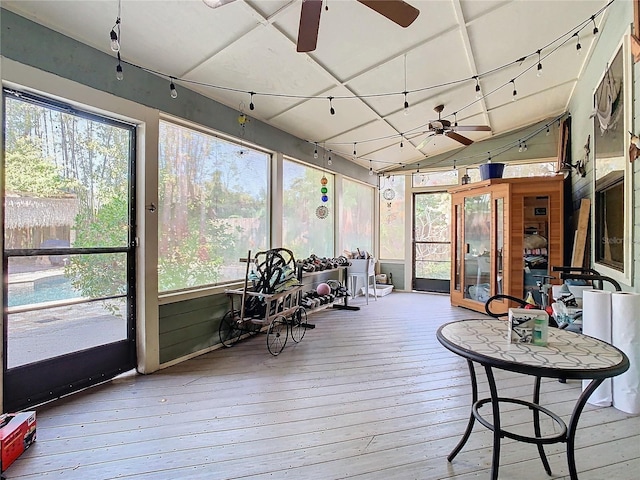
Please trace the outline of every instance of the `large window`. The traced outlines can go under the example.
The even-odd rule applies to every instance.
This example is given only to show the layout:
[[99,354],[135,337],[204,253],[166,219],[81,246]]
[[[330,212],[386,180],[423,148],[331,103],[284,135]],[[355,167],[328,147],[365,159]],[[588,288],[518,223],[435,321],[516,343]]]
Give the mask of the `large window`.
[[342,241],[342,249],[353,252],[358,250],[363,251],[372,252],[373,248],[373,212],[374,208],[373,201],[373,188],[351,180],[344,179],[342,184],[343,190],[342,201],[340,215],[340,229]]
[[625,90],[623,53],[621,47],[618,51],[596,90],[594,98],[595,109],[594,126],[595,160],[595,246],[594,250],[596,262],[620,272],[625,272],[625,249],[628,248],[625,232],[626,209],[625,202],[625,172],[627,162],[625,156],[625,140],[628,136],[625,126]]
[[[321,170],[317,169],[289,160],[283,160],[283,247],[292,250],[296,258],[305,258],[312,254],[322,257],[326,256],[330,257],[334,256],[334,176]],[[328,198],[323,202],[323,194]],[[323,185],[323,176],[327,183]],[[322,188],[326,188],[326,193],[323,193]]]
[[401,175],[383,178],[381,184],[379,216],[380,240],[380,257],[383,259],[396,259],[400,260],[405,258],[405,177]]
[[166,291],[190,288],[236,280],[244,276],[246,265],[239,262],[250,249],[253,253],[268,248],[268,184],[270,155],[193,129],[163,121],[160,123],[159,162],[159,225],[158,248],[159,291]]

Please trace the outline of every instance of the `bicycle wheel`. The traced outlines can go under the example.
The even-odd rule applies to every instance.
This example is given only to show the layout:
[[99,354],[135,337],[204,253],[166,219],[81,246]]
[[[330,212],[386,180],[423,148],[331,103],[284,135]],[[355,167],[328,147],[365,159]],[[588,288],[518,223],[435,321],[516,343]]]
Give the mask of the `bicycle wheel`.
[[488,315],[492,317],[497,318],[503,317],[506,313],[496,313],[491,310],[491,303],[495,300],[504,299],[509,300],[514,302],[523,308],[527,305],[526,301],[520,298],[515,297],[510,295],[502,294],[499,294],[492,296],[486,301],[485,306],[485,311]]
[[270,353],[275,356],[279,355],[285,346],[288,338],[288,323],[285,317],[280,314],[273,319],[268,328],[267,333],[267,348]]
[[233,310],[227,312],[222,319],[219,326],[219,332],[220,342],[226,347],[231,347],[239,340],[243,332],[239,311]]
[[305,334],[308,325],[307,320],[307,314],[305,308],[301,306],[298,306],[291,316],[291,336],[295,343],[299,343],[303,338]]

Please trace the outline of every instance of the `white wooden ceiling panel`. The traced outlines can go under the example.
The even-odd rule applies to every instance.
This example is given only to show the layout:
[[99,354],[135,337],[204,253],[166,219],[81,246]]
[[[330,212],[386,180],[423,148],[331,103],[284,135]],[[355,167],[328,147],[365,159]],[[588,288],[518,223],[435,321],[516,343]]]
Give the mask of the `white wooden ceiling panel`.
[[[271,124],[286,131],[293,131],[296,136],[305,140],[321,143],[340,134],[378,119],[374,112],[359,100],[353,98],[333,100],[335,115],[330,115],[330,104],[327,98],[310,100],[302,103],[289,110],[285,113],[274,117],[270,120]],[[326,92],[326,97],[350,96],[350,92],[345,87],[337,87]],[[353,119],[358,119],[357,126]]]
[[[271,26],[262,24],[189,73],[188,79],[242,90],[246,92],[257,92],[253,99],[255,110],[249,113],[253,116],[266,120],[304,101],[304,99],[278,96],[285,91],[297,96],[313,96],[332,87],[331,79],[314,64],[295,52],[292,44]],[[246,93],[229,92],[217,89],[210,89],[200,88],[203,93],[235,108],[243,101],[247,110],[251,97]],[[271,49],[264,49],[262,45],[272,45]],[[241,63],[236,59],[240,56],[244,59]]]
[[[439,86],[443,78],[453,79],[464,79],[469,78],[473,75],[468,62],[442,62],[442,52],[446,51],[448,55],[463,59],[466,58],[465,46],[459,29],[455,28],[408,52],[406,56],[406,76],[405,72],[405,55],[398,56],[374,69],[368,71],[348,82],[348,86],[359,95],[366,95],[385,92],[413,92],[406,96],[410,106],[437,95],[450,90],[452,85]],[[403,108],[404,100],[404,95],[372,97],[364,100],[379,113],[384,116]]]

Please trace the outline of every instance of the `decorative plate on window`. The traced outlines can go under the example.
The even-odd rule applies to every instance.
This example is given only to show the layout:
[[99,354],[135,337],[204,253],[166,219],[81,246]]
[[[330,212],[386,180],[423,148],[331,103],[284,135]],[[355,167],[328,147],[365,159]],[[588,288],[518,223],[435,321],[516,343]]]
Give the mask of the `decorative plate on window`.
[[389,201],[394,199],[395,197],[395,192],[392,188],[388,188],[384,190],[382,194],[384,199]]
[[329,211],[327,207],[323,205],[321,205],[317,207],[316,212],[316,216],[320,219],[324,219],[328,217]]

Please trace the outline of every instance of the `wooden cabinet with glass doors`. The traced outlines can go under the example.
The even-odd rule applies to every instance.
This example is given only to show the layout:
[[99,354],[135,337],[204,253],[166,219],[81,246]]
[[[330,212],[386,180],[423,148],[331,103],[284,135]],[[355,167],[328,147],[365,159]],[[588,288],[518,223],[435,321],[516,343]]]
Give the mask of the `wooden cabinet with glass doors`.
[[[540,301],[536,282],[543,275],[549,275],[553,266],[563,266],[563,175],[550,177],[532,177],[512,179],[493,179],[460,186],[450,189],[452,205],[452,263],[450,297],[452,305],[465,307],[484,313],[484,304],[490,296],[500,293],[523,298],[529,290]],[[502,305],[492,303],[492,310],[507,312],[510,304],[505,300]],[[558,279],[551,283],[561,283]]]

